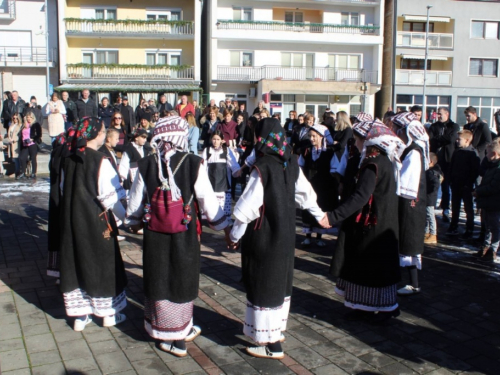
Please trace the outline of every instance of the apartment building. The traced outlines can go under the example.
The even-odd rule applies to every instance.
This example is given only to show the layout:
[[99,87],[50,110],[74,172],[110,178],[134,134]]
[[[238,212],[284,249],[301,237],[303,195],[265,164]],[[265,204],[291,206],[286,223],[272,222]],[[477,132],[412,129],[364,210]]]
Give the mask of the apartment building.
[[374,111],[374,94],[380,89],[383,34],[384,3],[378,0],[335,0],[322,2],[305,0],[272,1],[230,0],[212,0],[205,11],[209,47],[203,59],[209,62],[204,81],[204,90],[210,98],[218,101],[230,97],[246,104],[251,112],[262,98],[271,110],[282,114],[283,122],[291,109],[302,113],[307,111],[321,117],[328,107],[335,111],[343,110],[355,115],[363,109],[369,112]]
[[[427,117],[440,106],[449,107],[452,119],[461,125],[466,124],[464,109],[471,104],[478,109],[480,117],[494,128],[493,113],[500,108],[500,85],[499,70],[500,48],[500,5],[499,1],[429,0],[425,2],[407,0],[394,1],[394,13],[396,17],[392,21],[395,29],[391,39],[393,47],[393,69],[384,73],[384,90],[388,87],[386,79],[390,82],[393,93],[391,107],[407,110],[413,105],[423,105],[424,66],[427,11],[427,5],[431,6],[429,11],[428,56],[426,86],[426,100]],[[384,69],[391,68],[385,64]]]
[[56,89],[70,91],[75,95],[86,87],[99,98],[110,97],[112,103],[118,95],[127,95],[131,105],[135,107],[141,98],[157,100],[159,95],[166,94],[170,103],[176,102],[178,95],[188,95],[191,99],[198,99],[200,76],[200,28],[196,21],[201,18],[201,6],[199,0],[193,0],[180,2],[172,0],[132,0],[128,1],[112,0],[58,0],[60,79],[61,85]]
[[57,85],[58,81],[57,60],[57,23],[49,22],[48,38],[49,42],[48,47],[46,41],[46,17],[53,21],[57,18],[56,0],[47,0],[47,10],[43,0],[0,0],[0,86],[2,92],[16,90],[25,101],[29,101],[31,96],[35,96],[41,105],[46,104],[47,92],[46,72],[49,67],[49,84]]

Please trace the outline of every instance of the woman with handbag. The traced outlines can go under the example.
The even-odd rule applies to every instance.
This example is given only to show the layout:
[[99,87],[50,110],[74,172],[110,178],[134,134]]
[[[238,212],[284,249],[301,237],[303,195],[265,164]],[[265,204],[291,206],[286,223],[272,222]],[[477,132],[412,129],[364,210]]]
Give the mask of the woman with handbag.
[[[145,329],[151,337],[161,340],[160,349],[176,356],[183,357],[187,355],[186,341],[192,341],[201,333],[201,329],[193,324],[193,301],[198,297],[200,265],[200,246],[199,237],[201,230],[198,214],[198,208],[203,210],[211,227],[216,230],[225,230],[227,239],[229,231],[227,218],[217,201],[201,158],[188,152],[188,137],[189,125],[186,120],[178,116],[171,116],[160,119],[155,127],[151,144],[156,149],[156,153],[138,161],[138,172],[132,185],[127,213],[126,225],[138,225],[143,217],[147,224],[144,229],[144,243],[143,252]],[[143,192],[145,191],[148,204],[143,205]]]
[[42,129],[40,125],[36,120],[33,112],[28,112],[25,117],[23,126],[21,130],[21,142],[19,158],[21,168],[20,173],[15,179],[24,179],[28,177],[26,176],[27,170],[27,162],[29,156],[31,163],[31,175],[27,178],[36,178],[37,166],[37,162],[38,144],[41,143]]

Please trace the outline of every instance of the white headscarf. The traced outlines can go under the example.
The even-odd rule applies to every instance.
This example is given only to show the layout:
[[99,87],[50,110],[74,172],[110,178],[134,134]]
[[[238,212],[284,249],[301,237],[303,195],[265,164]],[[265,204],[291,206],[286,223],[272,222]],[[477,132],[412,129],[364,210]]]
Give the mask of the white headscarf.
[[408,144],[407,142],[406,147],[410,146],[413,141],[423,150],[425,171],[429,169],[429,151],[430,153],[429,137],[427,132],[424,126],[416,119],[416,115],[409,112],[404,112],[406,113],[399,114],[392,117],[391,120],[395,125],[401,128],[401,131],[405,131],[408,139]]

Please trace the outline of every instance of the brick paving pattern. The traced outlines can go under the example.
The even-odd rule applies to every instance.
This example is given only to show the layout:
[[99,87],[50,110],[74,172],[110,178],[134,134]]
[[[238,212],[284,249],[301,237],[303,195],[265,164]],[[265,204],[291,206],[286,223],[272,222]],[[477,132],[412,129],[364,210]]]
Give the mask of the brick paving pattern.
[[[387,326],[376,327],[363,323],[346,321],[343,317],[345,310],[327,273],[335,238],[327,237],[327,249],[296,250],[296,268],[290,318],[284,348],[286,355],[282,361],[252,358],[244,353],[244,348],[252,343],[241,333],[245,310],[245,295],[240,282],[240,254],[226,251],[222,235],[206,229],[202,237],[202,263],[199,297],[195,302],[194,322],[202,327],[203,334],[188,346],[189,356],[180,359],[159,350],[143,328],[142,255],[140,237],[125,233],[127,241],[120,244],[129,279],[128,291],[129,305],[125,311],[128,321],[116,327],[103,329],[101,320],[97,318],[82,332],[74,332],[64,313],[63,300],[54,279],[46,276],[48,197],[46,180],[39,179],[36,184],[2,181],[0,185],[0,349],[1,373],[6,375],[115,374],[274,374],[428,374],[432,375],[461,374],[500,374],[500,296],[499,292],[500,266],[479,261],[472,257],[473,247],[465,247],[460,242],[427,248],[421,278],[422,294],[400,299],[402,314]],[[297,246],[303,238],[297,229]]]

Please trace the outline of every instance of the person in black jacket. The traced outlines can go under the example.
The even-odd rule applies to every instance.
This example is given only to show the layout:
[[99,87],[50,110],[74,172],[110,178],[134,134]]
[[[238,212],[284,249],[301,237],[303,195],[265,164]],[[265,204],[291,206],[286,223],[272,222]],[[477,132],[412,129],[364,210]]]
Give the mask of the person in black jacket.
[[75,102],[69,99],[69,94],[67,91],[63,91],[61,95],[62,100],[64,105],[66,109],[66,115],[63,115],[65,123],[65,130],[67,131],[77,120],[78,116]]
[[24,110],[24,117],[28,112],[32,111],[35,116],[36,121],[40,124],[44,123],[43,122],[43,118],[41,106],[37,105],[37,100],[35,96],[31,96],[29,105],[26,106]]
[[424,242],[426,244],[437,244],[437,228],[434,209],[436,205],[437,201],[439,188],[443,179],[443,173],[438,163],[438,156],[432,152],[429,155],[429,168],[426,172],[426,189],[427,193],[426,222],[426,226]]
[[42,129],[39,123],[37,123],[33,112],[28,112],[25,117],[24,124],[20,132],[21,136],[20,153],[19,157],[21,168],[20,173],[15,179],[25,179],[26,177],[27,162],[29,157],[31,161],[32,174],[27,178],[36,178],[37,166],[37,156],[38,148],[37,144],[41,142],[42,133]]
[[4,121],[4,126],[5,130],[8,130],[9,123],[14,113],[18,113],[21,118],[25,115],[24,110],[27,104],[19,96],[17,91],[13,91],[9,94],[11,94],[11,99],[7,99],[4,103],[1,116]]
[[85,117],[98,117],[98,110],[97,106],[94,101],[90,97],[90,92],[87,88],[81,91],[81,98],[77,100],[75,104],[77,111],[77,120],[81,119]]
[[113,107],[109,104],[109,100],[106,96],[101,100],[101,104],[99,105],[98,112],[99,118],[104,122],[106,129],[108,129],[111,123],[111,119],[115,111]]
[[443,222],[449,222],[449,212],[451,195],[450,192],[450,164],[456,145],[456,141],[458,137],[459,125],[450,120],[449,111],[446,107],[439,107],[437,114],[439,121],[431,125],[428,131],[430,143],[430,151],[437,154],[438,159],[438,163],[444,175],[444,179],[441,186],[442,194],[440,207],[443,211]]
[[128,98],[129,97],[125,96],[122,99],[122,103],[118,108],[120,113],[121,113],[123,120],[125,124],[126,131],[128,134],[132,134],[135,129],[136,125],[136,119],[133,108],[128,104]]
[[500,136],[500,109],[498,109],[494,114],[494,119],[496,127],[497,136]]
[[[245,125],[248,121],[248,113],[246,110],[245,105],[244,103],[240,103],[238,109],[233,110],[233,121],[237,122],[237,118],[239,115],[243,115],[243,122]],[[241,133],[239,134],[243,135],[243,133]]]
[[158,112],[161,113],[164,111],[166,111],[168,112],[174,109],[171,104],[167,102],[167,100],[166,95],[161,95],[160,100],[160,101],[157,105]]
[[463,128],[472,132],[473,136],[472,142],[472,146],[476,149],[481,160],[483,160],[486,154],[486,147],[492,140],[491,133],[488,125],[478,117],[477,112],[475,108],[469,105],[464,112],[468,123]]
[[303,115],[299,115],[298,119],[299,125],[294,131],[292,135],[292,141],[293,153],[297,155],[301,155],[305,150],[311,146],[309,138],[309,129],[314,125],[315,121],[315,117],[312,115],[308,115],[304,117]]
[[466,231],[462,238],[467,239],[472,237],[474,222],[474,218],[473,199],[472,194],[476,180],[479,174],[480,160],[476,150],[472,146],[473,135],[471,131],[467,130],[463,130],[458,133],[457,148],[453,155],[450,168],[450,178],[452,194],[452,216],[451,223],[447,231],[446,235],[459,235],[458,227],[461,203],[463,201],[466,214]]

